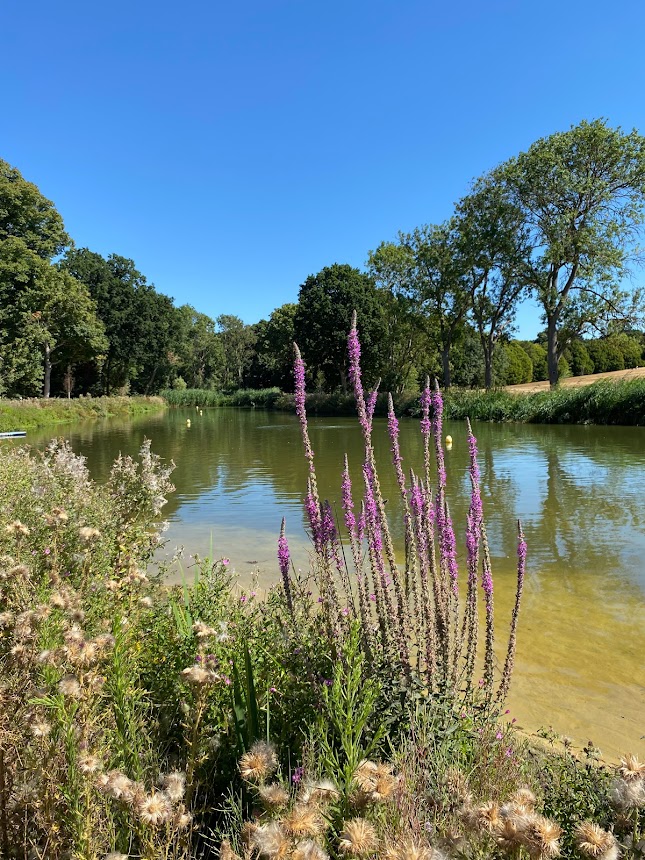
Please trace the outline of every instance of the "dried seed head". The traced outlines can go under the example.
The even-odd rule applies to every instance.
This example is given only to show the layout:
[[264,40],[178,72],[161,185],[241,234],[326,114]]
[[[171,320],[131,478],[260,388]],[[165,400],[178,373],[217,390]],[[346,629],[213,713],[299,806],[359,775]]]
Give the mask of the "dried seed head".
[[80,684],[76,677],[71,675],[67,675],[59,682],[58,687],[61,693],[65,696],[78,699],[82,697],[82,689]]
[[276,753],[272,745],[262,741],[258,741],[240,758],[239,767],[242,778],[253,783],[263,783],[277,768],[278,762]]
[[101,534],[99,530],[92,527],[84,526],[79,529],[79,536],[82,541],[86,543],[89,543],[98,539]]
[[0,613],[0,628],[6,628],[12,625],[13,621],[14,621],[14,617],[13,613],[9,611],[4,612]]
[[616,846],[616,840],[613,834],[600,828],[598,825],[590,821],[584,821],[575,828],[574,835],[575,843],[581,853],[590,858],[598,858],[603,857]]
[[201,640],[209,638],[216,635],[217,633],[216,629],[207,625],[201,621],[196,621],[193,625],[192,629],[196,637]]
[[417,838],[407,837],[388,846],[385,852],[385,860],[438,860],[442,856],[430,846],[426,844]]
[[289,793],[278,783],[273,784],[260,787],[258,792],[262,803],[267,810],[274,811],[282,808],[286,806],[289,800]]
[[534,817],[526,833],[526,845],[532,857],[541,858],[552,858],[557,857],[560,853],[559,838],[562,832],[561,827],[555,822],[551,821],[543,816],[539,815]]
[[46,738],[50,733],[52,728],[50,724],[44,721],[38,721],[31,724],[31,732],[34,737],[39,738]]
[[220,677],[214,672],[199,664],[196,664],[181,671],[181,676],[191,685],[197,687],[201,687],[212,684]]
[[318,807],[314,805],[296,804],[283,819],[283,824],[286,830],[289,834],[299,838],[315,837],[322,833],[325,827],[325,823]]
[[304,804],[313,803],[323,806],[339,799],[340,793],[337,787],[332,780],[324,779],[315,782],[311,781],[305,781],[302,785],[298,796],[299,802]]
[[15,520],[9,524],[5,527],[5,531],[9,534],[17,536],[28,536],[30,533],[30,529],[19,520]]
[[619,768],[619,772],[622,778],[626,782],[636,781],[645,778],[645,763],[641,763],[635,755],[630,754],[621,759],[621,765]]
[[329,860],[329,856],[318,843],[310,839],[298,841],[291,855],[291,860]]
[[177,770],[163,776],[161,782],[166,794],[173,803],[177,803],[181,801],[184,795],[186,778],[185,773]]
[[536,798],[532,791],[527,786],[523,786],[511,795],[510,801],[516,806],[523,809],[528,812],[532,812],[535,808]]
[[94,773],[100,770],[102,766],[102,763],[99,757],[89,754],[79,756],[78,765],[82,773],[89,774]]
[[123,854],[119,852],[111,852],[105,856],[104,860],[128,860],[129,855]]
[[252,844],[257,851],[260,857],[265,857],[271,860],[281,860],[289,854],[291,844],[280,823],[276,821],[273,821],[256,827],[252,835]]
[[610,789],[610,801],[618,810],[625,811],[645,806],[645,779],[631,780],[627,781],[621,778],[617,778],[612,783]]
[[376,829],[372,823],[363,818],[353,818],[343,823],[343,827],[338,844],[341,852],[352,857],[364,857],[374,852],[378,846],[378,841]]
[[220,845],[219,856],[219,860],[241,860],[238,854],[235,853],[228,839],[224,839]]
[[494,801],[489,801],[475,808],[475,818],[478,829],[487,832],[492,833],[500,820],[500,809],[498,804]]
[[140,820],[144,823],[154,827],[159,826],[169,821],[172,816],[172,806],[168,797],[164,792],[153,792],[152,794],[142,797],[136,804],[136,812]]

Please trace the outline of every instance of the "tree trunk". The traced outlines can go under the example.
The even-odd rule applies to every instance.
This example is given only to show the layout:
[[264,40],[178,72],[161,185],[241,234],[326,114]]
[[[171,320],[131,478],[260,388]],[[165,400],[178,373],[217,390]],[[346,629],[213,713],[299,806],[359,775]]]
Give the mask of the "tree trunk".
[[450,355],[450,345],[448,345],[443,347],[442,352],[442,364],[443,372],[444,388],[446,389],[450,388],[451,382],[451,376],[449,359]]
[[558,356],[558,344],[557,321],[555,316],[548,317],[547,334],[547,348],[548,376],[551,389],[557,386],[559,379]]
[[489,391],[493,385],[492,362],[492,355],[490,351],[484,349],[485,367],[485,388]]
[[44,389],[43,394],[44,398],[49,398],[50,394],[51,372],[52,367],[51,362],[50,347],[48,343],[45,343],[44,373]]

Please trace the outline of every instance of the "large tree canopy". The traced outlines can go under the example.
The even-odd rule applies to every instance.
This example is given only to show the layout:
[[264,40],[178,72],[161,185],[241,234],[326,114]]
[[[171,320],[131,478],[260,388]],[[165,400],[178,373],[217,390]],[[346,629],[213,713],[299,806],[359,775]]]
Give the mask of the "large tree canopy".
[[552,386],[558,382],[558,362],[567,344],[559,337],[561,330],[566,329],[570,336],[583,332],[604,318],[627,315],[630,295],[619,287],[645,215],[645,139],[635,131],[628,134],[608,127],[604,121],[595,120],[537,141],[525,152],[503,164],[490,175],[502,187],[508,200],[521,211],[528,236],[525,276],[542,307],[546,324],[549,379]]
[[64,229],[63,220],[54,207],[53,203],[43,196],[35,185],[25,180],[17,169],[0,159],[0,242],[12,237],[20,239],[28,249],[44,259],[51,259],[62,251],[71,241]]
[[309,370],[314,376],[322,374],[328,388],[347,387],[348,372],[347,357],[347,338],[351,325],[353,311],[356,311],[362,349],[362,364],[368,384],[375,382],[382,370],[383,310],[378,291],[371,277],[346,264],[334,264],[307,278],[300,288],[298,304],[294,321],[295,337]]

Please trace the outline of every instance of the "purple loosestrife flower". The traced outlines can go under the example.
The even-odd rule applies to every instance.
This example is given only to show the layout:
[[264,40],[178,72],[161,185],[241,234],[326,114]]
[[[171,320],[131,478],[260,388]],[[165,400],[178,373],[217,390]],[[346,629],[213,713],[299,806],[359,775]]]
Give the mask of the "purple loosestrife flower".
[[307,514],[315,547],[317,552],[321,551],[322,545],[320,506],[314,494],[311,479],[309,477],[308,484],[308,491],[305,500],[305,507]]
[[445,516],[443,522],[443,530],[441,546],[442,554],[445,560],[451,583],[453,594],[458,596],[458,571],[456,555],[456,541],[452,521],[446,504]]
[[441,393],[437,384],[431,395],[430,401],[436,448],[439,483],[440,488],[445,489],[446,481],[446,473],[443,453],[442,436],[443,406],[443,401]]
[[353,539],[356,537],[356,519],[354,513],[354,506],[352,498],[352,487],[349,472],[347,455],[345,453],[344,469],[342,477],[342,504],[344,512],[345,525],[350,535]]
[[427,438],[430,434],[431,428],[429,413],[431,401],[431,394],[428,381],[426,381],[426,386],[422,392],[420,401],[422,412],[422,416],[420,424],[422,435]]
[[324,545],[332,542],[335,540],[337,533],[332,509],[329,502],[325,501],[322,507],[321,536],[321,543]]
[[290,557],[288,544],[285,533],[286,523],[284,516],[282,520],[280,535],[278,541],[278,558],[286,600],[290,613],[293,614],[293,606],[289,573]]
[[360,363],[361,348],[357,330],[357,320],[356,313],[354,310],[352,318],[352,323],[348,337],[349,373],[349,377],[353,387],[355,396],[358,414],[359,422],[367,443],[371,430],[371,420],[368,414],[364,394],[362,382]]
[[368,419],[370,423],[370,429],[377,401],[378,395],[378,391],[380,384],[380,378],[374,387],[374,389],[369,393],[366,404],[366,410]]

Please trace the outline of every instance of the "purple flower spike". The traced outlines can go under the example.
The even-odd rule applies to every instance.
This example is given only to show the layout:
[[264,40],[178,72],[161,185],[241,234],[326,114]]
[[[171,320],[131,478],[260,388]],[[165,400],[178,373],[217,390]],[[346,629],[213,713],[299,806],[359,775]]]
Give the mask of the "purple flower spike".
[[293,606],[289,573],[290,561],[290,556],[288,544],[285,533],[286,522],[283,516],[280,534],[278,541],[278,558],[282,579],[284,589],[288,607],[291,614],[293,614]]

